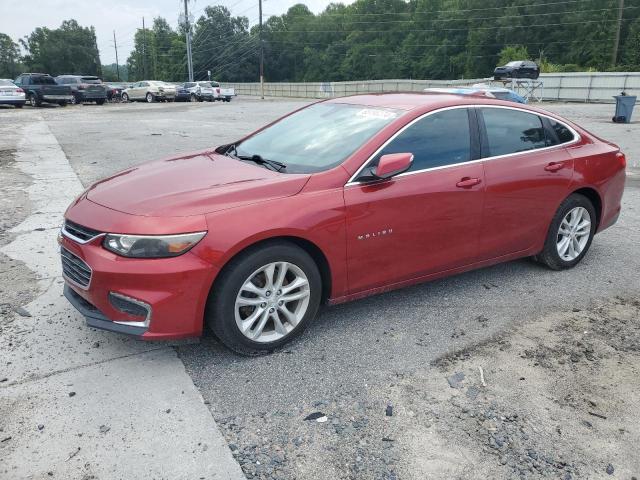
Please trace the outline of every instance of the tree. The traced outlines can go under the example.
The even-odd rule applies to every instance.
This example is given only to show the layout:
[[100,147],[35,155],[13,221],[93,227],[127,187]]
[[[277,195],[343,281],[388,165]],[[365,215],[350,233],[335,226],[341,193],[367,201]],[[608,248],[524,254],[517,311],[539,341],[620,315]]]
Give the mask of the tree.
[[60,28],[51,30],[45,27],[38,27],[25,39],[21,39],[20,42],[27,53],[24,57],[24,62],[27,69],[33,71],[47,73],[52,75],[69,74],[84,74],[101,76],[101,66],[94,27],[82,27],[74,19],[63,21]]
[[507,63],[511,61],[526,60],[531,60],[530,56],[526,47],[521,45],[512,45],[506,46],[499,52],[499,59],[498,63],[501,65],[505,65]]
[[20,72],[20,53],[19,46],[7,35],[3,33],[0,33],[0,78],[15,78]]

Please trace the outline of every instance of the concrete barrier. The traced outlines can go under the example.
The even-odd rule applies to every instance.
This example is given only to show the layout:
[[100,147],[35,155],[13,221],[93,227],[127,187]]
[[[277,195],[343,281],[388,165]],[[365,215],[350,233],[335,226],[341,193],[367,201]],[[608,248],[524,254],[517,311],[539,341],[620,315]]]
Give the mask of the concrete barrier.
[[[546,101],[613,102],[613,96],[624,90],[630,95],[640,94],[640,72],[580,72],[576,73],[560,73],[542,74],[539,79],[544,82],[539,97]],[[319,98],[337,97],[362,93],[371,93],[407,91],[415,92],[434,87],[470,86],[476,83],[483,83],[492,79],[475,78],[477,79],[447,80],[412,80],[408,79],[374,80],[339,82],[316,82],[294,83],[286,82],[264,84],[264,95],[272,97]],[[225,83],[224,87],[234,87],[238,95],[260,96],[260,83]]]

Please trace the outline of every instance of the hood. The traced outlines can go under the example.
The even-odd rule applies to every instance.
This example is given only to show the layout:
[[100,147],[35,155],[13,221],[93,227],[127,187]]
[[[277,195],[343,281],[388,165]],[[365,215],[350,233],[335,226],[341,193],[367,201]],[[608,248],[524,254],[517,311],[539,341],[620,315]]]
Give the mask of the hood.
[[205,152],[147,163],[128,169],[96,183],[90,187],[87,193],[87,199],[102,206],[128,214],[159,217],[199,215],[248,204],[295,195],[300,191],[310,175],[288,174],[278,173],[261,167],[210,152]]

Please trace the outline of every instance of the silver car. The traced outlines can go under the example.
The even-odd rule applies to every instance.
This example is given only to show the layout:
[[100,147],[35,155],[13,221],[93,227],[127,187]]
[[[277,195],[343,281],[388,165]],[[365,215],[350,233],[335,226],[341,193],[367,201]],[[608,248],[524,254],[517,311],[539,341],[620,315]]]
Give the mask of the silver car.
[[122,101],[144,101],[151,103],[158,101],[174,101],[176,94],[176,89],[175,85],[160,81],[142,81],[134,83],[131,87],[125,89],[122,93]]
[[23,89],[15,85],[12,80],[6,79],[0,79],[0,104],[13,105],[17,108],[22,108],[26,101],[25,93]]

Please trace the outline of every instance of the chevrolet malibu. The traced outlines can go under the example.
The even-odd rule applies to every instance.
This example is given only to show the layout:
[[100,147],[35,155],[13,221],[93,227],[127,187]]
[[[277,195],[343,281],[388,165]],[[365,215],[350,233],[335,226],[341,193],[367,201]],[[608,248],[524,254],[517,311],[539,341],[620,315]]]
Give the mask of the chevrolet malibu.
[[619,216],[624,185],[626,159],[617,146],[599,138],[567,120],[543,110],[479,96],[427,93],[364,95],[321,101],[292,113],[238,141],[212,149],[132,167],[92,185],[67,209],[60,237],[65,296],[86,318],[88,325],[152,340],[200,336],[206,326],[233,351],[250,355],[271,351],[301,334],[316,315],[322,303],[335,304],[421,282],[528,256],[555,270],[573,268],[586,254],[595,234],[614,224]]

